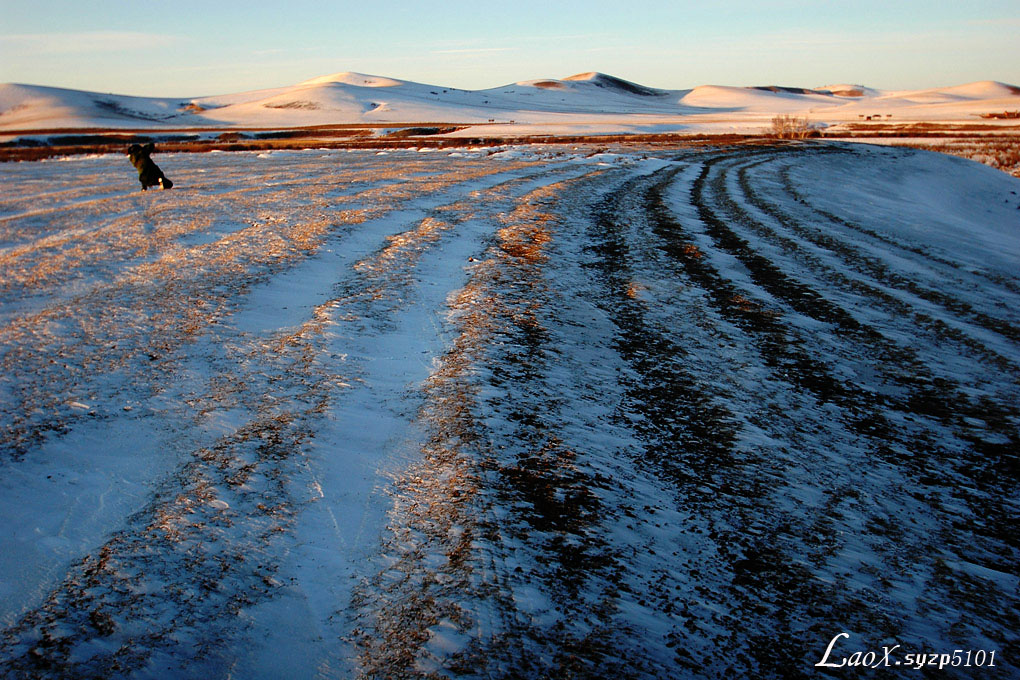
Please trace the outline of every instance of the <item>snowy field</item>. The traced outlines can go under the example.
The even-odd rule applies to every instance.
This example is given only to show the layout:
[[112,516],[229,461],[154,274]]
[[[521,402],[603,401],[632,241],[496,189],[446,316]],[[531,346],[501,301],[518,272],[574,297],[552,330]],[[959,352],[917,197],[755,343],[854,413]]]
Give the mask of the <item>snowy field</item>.
[[1020,673],[1020,388],[1020,180],[969,161],[907,149],[836,144],[637,151],[531,147],[463,151],[157,154],[175,189],[142,193],[125,156],[0,164],[0,673],[5,678],[636,678],[817,677],[820,663],[888,662],[892,668],[844,667],[845,677],[875,677],[910,666],[909,677],[1018,677]]

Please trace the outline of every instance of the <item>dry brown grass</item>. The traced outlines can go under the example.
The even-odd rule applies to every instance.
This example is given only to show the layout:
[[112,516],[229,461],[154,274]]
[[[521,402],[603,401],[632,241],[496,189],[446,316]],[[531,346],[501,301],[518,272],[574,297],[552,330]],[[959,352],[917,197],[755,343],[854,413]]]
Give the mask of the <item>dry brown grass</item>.
[[902,145],[925,150],[933,151],[965,158],[979,162],[1007,173],[1015,177],[1020,177],[1020,136],[1007,138],[979,139],[948,139],[942,142],[928,144],[922,143],[908,143]]
[[[540,144],[600,145],[617,144],[681,147],[761,143],[761,136],[756,134],[708,134],[696,135],[673,133],[651,134],[581,135],[522,135],[510,137],[483,136],[471,137],[446,137],[444,133],[465,127],[447,123],[422,123],[412,124],[390,123],[391,124],[335,125],[285,129],[246,129],[222,131],[218,138],[169,141],[155,140],[159,152],[262,151],[314,148],[339,149],[445,148]],[[155,132],[151,130],[119,131],[93,129],[49,130],[19,131],[24,135],[78,135],[75,143],[40,145],[20,142],[0,144],[0,161],[27,161],[76,155],[122,153],[129,143],[153,141],[153,135],[210,133],[216,130],[184,129]],[[438,129],[438,134],[417,133],[414,137],[395,134],[375,136],[379,128]],[[475,125],[481,131],[485,125]]]
[[945,137],[971,133],[980,133],[990,135],[1010,135],[1020,132],[1020,125],[996,123],[971,122],[963,123],[929,122],[890,122],[851,122],[835,126],[828,131],[826,136],[842,136],[846,135],[868,137],[896,136],[907,137],[928,136]]

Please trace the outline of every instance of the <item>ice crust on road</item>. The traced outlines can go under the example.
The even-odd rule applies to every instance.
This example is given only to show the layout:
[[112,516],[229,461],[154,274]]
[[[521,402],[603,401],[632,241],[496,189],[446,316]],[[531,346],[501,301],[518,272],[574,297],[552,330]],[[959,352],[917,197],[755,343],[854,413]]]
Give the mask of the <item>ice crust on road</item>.
[[173,191],[138,193],[127,161],[119,155],[0,165],[0,526],[0,664],[4,677],[776,677],[812,677],[830,639],[846,630],[857,650],[899,644],[903,651],[999,650],[989,677],[1015,676],[1018,637],[1017,453],[1020,449],[1020,181],[974,163],[914,150],[832,144],[664,149],[528,146],[425,152],[302,151],[159,156]]

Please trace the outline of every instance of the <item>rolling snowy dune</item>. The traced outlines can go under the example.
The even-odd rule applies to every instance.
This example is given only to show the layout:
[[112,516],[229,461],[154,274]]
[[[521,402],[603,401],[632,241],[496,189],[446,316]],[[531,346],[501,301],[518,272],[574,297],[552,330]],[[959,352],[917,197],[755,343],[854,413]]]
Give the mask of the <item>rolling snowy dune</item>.
[[854,84],[817,88],[700,86],[687,90],[661,90],[595,72],[558,79],[530,80],[482,90],[471,91],[345,72],[310,79],[293,86],[232,94],[179,99],[131,97],[20,84],[0,85],[0,131],[87,127],[137,129],[224,127],[294,127],[332,124],[441,122],[479,124],[560,125],[587,125],[589,130],[646,130],[667,125],[672,129],[758,129],[775,114],[805,115],[820,123],[836,123],[876,115],[905,120],[973,121],[979,114],[1020,109],[1020,88],[990,81],[937,89],[896,92],[876,90]]
[[[970,653],[971,668],[946,666],[937,677],[1016,678],[1020,645],[1020,478],[1020,180],[972,162],[908,149],[817,143],[641,150],[529,146],[437,151],[163,154],[158,161],[177,188],[141,194],[122,155],[0,165],[0,635],[0,677],[45,678],[814,678],[831,640],[833,664],[861,649],[908,665],[922,654]],[[306,83],[302,101],[339,101],[356,86],[383,100],[407,85],[349,74]],[[515,93],[594,93],[619,84],[589,79],[508,86]],[[638,91],[611,95],[658,102],[667,95]],[[293,101],[289,90],[260,94],[257,101]],[[880,677],[890,670],[853,668],[852,677]]]

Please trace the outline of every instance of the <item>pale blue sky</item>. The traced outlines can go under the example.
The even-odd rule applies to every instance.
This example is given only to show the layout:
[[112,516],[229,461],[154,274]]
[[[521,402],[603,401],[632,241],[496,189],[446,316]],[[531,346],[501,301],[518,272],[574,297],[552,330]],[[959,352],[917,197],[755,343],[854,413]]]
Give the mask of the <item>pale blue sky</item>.
[[988,79],[1020,84],[1020,0],[984,0],[932,2],[886,0],[697,2],[509,0],[498,2],[453,0],[429,2],[318,2],[311,0],[220,2],[121,0],[0,0],[0,82],[20,82],[136,95],[197,96],[280,86],[339,71],[353,71],[467,89],[494,87],[518,80],[564,77],[578,72],[601,71],[651,86],[678,89],[704,84],[816,86],[850,82],[886,89],[926,88]]

